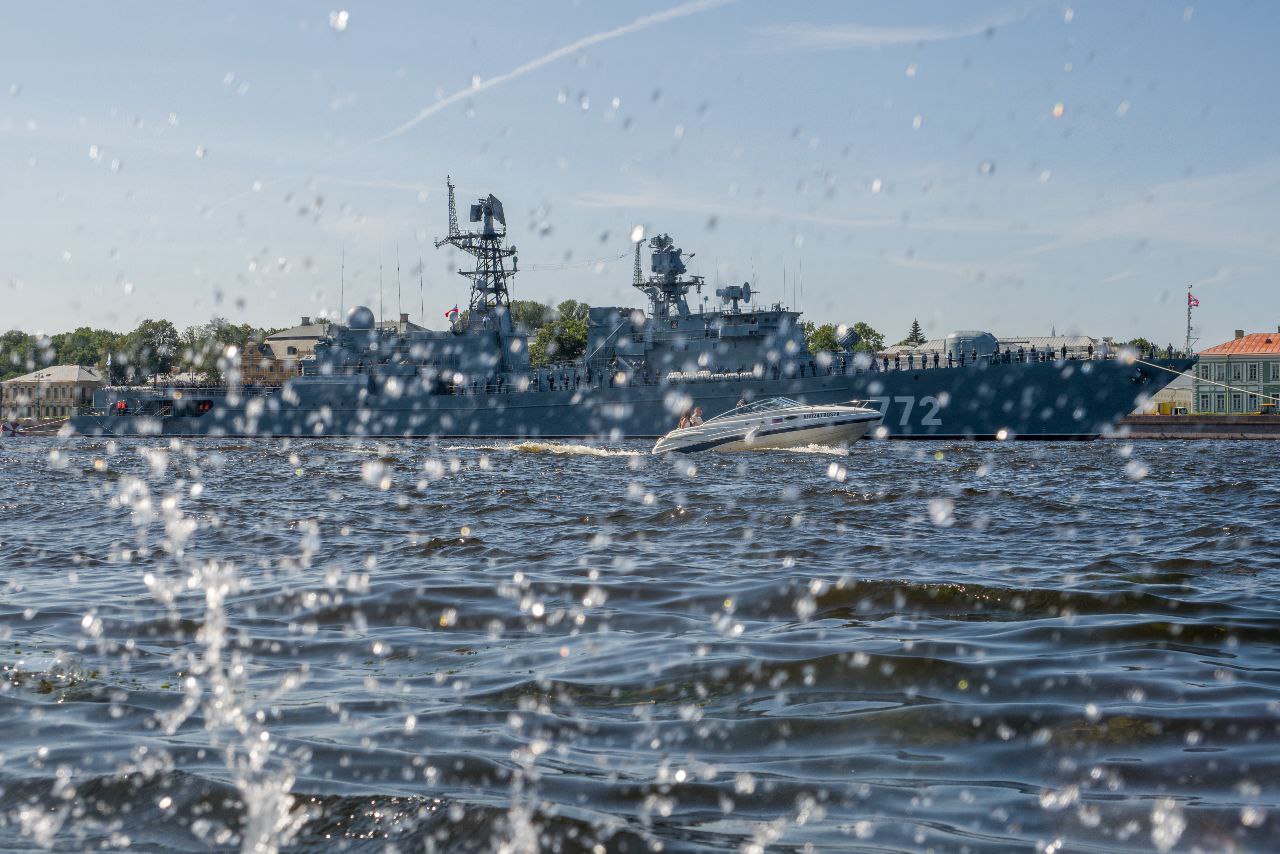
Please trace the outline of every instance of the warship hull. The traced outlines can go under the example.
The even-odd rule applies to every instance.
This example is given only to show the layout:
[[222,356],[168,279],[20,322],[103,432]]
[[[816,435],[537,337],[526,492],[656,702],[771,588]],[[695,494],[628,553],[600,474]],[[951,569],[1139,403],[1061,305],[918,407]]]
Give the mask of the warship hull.
[[[883,419],[871,436],[894,439],[1006,439],[1081,440],[1112,434],[1122,418],[1194,363],[1191,358],[1134,363],[1119,359],[1026,363],[983,363],[963,367],[889,371],[833,371],[805,377],[759,378],[746,374],[622,386],[571,384],[569,388],[438,393],[421,384],[379,380],[376,375],[348,377],[297,377],[278,389],[103,389],[95,399],[95,413],[73,416],[70,427],[79,434],[94,436],[211,436],[308,437],[331,436],[458,438],[569,438],[608,441],[657,438],[673,428],[680,412],[696,404],[709,418],[732,409],[740,398],[790,397],[803,404],[837,404],[861,400],[881,411]],[[194,399],[202,403],[203,414],[181,414]]]

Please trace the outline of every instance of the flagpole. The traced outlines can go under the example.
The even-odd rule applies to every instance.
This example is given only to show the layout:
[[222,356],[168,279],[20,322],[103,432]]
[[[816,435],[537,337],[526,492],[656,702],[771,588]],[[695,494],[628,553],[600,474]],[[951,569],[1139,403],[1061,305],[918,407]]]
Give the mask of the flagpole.
[[1189,357],[1191,348],[1191,315],[1192,303],[1191,286],[1190,283],[1187,287],[1186,322],[1185,354]]

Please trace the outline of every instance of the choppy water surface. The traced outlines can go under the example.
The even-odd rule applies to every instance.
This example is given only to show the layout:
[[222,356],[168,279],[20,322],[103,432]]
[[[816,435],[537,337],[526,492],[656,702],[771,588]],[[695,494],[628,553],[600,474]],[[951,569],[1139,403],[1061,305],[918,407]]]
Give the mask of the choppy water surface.
[[0,444],[0,689],[0,842],[8,846],[345,850],[775,850],[824,849],[1273,850],[1280,831],[1280,491],[1274,477],[1275,446],[1267,443],[1018,444],[860,443],[846,456],[814,450],[658,460],[639,445],[607,450],[561,444],[308,441],[97,442],[30,440]]

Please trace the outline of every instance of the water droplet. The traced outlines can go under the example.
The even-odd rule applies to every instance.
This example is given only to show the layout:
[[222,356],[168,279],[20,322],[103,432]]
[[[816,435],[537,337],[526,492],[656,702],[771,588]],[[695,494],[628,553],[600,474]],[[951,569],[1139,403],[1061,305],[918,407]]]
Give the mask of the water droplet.
[[199,159],[203,159],[206,154],[206,148],[203,146],[197,146],[195,149],[195,156]]
[[1131,107],[1129,100],[1122,100],[1116,109],[1116,115],[1119,117],[1123,117],[1127,114]]
[[98,160],[101,156],[101,151],[98,145],[94,144],[89,146],[88,155],[91,160]]
[[920,129],[922,125],[923,119],[922,115],[918,114],[913,117],[912,124],[912,129],[916,130]]
[[127,295],[133,293],[134,289],[134,283],[130,282],[125,282],[123,286],[124,293]]
[[567,103],[568,98],[568,94],[566,90],[560,89],[557,95],[557,102],[562,105]]
[[170,126],[175,126],[178,124],[179,118],[178,114],[175,112],[170,112],[168,116],[168,122]]
[[992,175],[995,169],[994,163],[990,160],[984,160],[979,165],[979,172],[983,175]]
[[631,242],[638,243],[644,240],[645,234],[645,228],[641,225],[635,225],[631,231],[630,236]]
[[112,159],[110,166],[110,170],[113,172],[119,172],[122,165],[120,159]]
[[677,124],[674,129],[674,138],[677,140],[683,139],[685,128],[683,124]]
[[1052,109],[1052,114],[1055,119],[1060,118],[1064,115],[1065,109],[1063,102],[1056,102]]
[[1071,7],[1067,7],[1064,12],[1064,23],[1072,23],[1074,16],[1074,9]]
[[910,78],[915,77],[917,73],[918,69],[918,64],[912,61],[907,67],[905,71],[906,76]]
[[344,32],[347,28],[349,20],[349,12],[346,10],[336,10],[329,13],[329,26],[336,32]]
[[611,105],[612,109],[616,110],[620,109],[621,101],[620,97],[614,96],[611,101]]
[[1046,183],[1050,180],[1051,176],[1051,170],[1042,170],[1039,175],[1038,179],[1040,183]]
[[11,84],[8,91],[9,91],[10,96],[17,97],[21,92],[21,84],[15,82]]
[[880,193],[883,187],[883,183],[881,179],[877,178],[872,180],[871,185],[871,190],[874,195]]
[[252,191],[256,193],[261,191],[263,187],[263,182],[260,180],[255,180],[251,186]]
[[1194,14],[1194,8],[1189,5],[1184,8],[1183,15],[1183,22],[1190,22]]
[[476,75],[472,75],[470,84],[472,89],[478,89],[482,82],[482,78],[477,73]]

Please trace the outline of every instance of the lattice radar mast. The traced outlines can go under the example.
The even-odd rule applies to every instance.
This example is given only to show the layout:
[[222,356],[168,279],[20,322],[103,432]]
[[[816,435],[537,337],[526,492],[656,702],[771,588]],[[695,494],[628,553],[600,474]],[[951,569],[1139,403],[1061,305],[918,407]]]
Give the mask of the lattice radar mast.
[[[461,231],[458,222],[454,186],[447,176],[448,200],[448,236],[434,242],[437,248],[448,244],[476,258],[475,269],[459,270],[459,274],[470,280],[470,295],[467,316],[459,323],[460,331],[479,330],[492,330],[504,337],[515,333],[509,308],[510,300],[509,282],[518,271],[517,247],[502,245],[506,234],[506,219],[502,204],[492,193],[469,206],[469,223],[479,223],[478,230]],[[507,258],[511,260],[510,270],[506,265]]]

